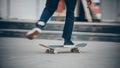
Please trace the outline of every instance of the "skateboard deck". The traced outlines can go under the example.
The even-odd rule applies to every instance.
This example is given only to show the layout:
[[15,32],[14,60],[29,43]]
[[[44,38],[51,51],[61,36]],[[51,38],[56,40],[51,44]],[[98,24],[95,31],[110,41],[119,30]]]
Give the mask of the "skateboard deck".
[[64,48],[69,48],[70,50],[70,52],[75,53],[80,53],[80,48],[84,47],[88,44],[84,43],[80,43],[78,44],[74,44],[76,45],[65,47],[67,46],[61,45],[51,45],[39,44],[41,46],[47,49],[46,50],[45,52],[48,53],[57,54],[58,53],[57,49]]

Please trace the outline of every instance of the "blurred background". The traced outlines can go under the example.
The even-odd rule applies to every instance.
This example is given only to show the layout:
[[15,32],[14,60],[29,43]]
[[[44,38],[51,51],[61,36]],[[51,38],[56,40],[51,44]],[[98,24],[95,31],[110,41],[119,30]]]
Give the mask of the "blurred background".
[[[120,0],[93,0],[92,7],[93,8],[88,8],[86,7],[87,5],[85,0],[77,0],[77,2],[75,12],[75,24],[73,34],[73,39],[76,40],[89,40],[108,41],[120,41],[119,37],[120,37]],[[30,30],[35,27],[35,22],[39,19],[42,12],[45,6],[46,0],[0,0],[0,37],[25,37],[26,32]],[[54,39],[62,39],[58,37],[60,37],[62,33],[61,33],[63,29],[65,17],[66,8],[65,7],[64,0],[60,0],[58,8],[54,14],[50,19],[48,22],[48,25],[46,26],[44,31],[42,35],[37,37],[40,38],[44,38],[48,39],[51,37]]]
[[[13,19],[18,20],[22,19],[29,20],[38,20],[42,12],[44,7],[45,7],[45,4],[46,0],[0,0],[0,19]],[[93,6],[94,4],[93,9],[94,13],[97,15],[97,19],[100,19],[102,21],[109,21],[107,22],[116,21],[120,21],[120,1],[118,0],[110,0],[112,1],[106,0],[93,0]],[[64,13],[65,9],[64,0],[61,0],[58,7],[57,13],[56,12],[54,16],[59,16],[59,15],[63,17],[65,16],[65,11]],[[80,15],[80,11],[82,13],[84,12],[84,8],[82,9],[83,6],[81,5],[84,4],[80,2],[83,0],[78,0],[77,3],[75,15],[77,19],[78,18],[83,15]],[[58,13],[60,13],[60,14],[56,14]]]

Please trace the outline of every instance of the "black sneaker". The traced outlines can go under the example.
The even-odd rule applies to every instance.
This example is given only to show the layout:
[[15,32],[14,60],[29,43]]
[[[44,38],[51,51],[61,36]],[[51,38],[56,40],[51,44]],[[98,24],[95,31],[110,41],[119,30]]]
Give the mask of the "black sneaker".
[[74,47],[74,43],[70,40],[65,40],[64,43],[64,47]]

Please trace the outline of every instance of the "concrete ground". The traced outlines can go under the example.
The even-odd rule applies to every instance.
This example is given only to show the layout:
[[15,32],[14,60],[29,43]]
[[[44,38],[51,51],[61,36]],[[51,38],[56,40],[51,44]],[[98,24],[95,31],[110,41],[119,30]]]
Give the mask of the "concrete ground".
[[24,38],[0,38],[0,68],[120,68],[120,43],[112,42],[107,42],[89,41],[74,41],[74,43],[86,42],[88,45],[85,47],[81,49],[81,53],[70,53],[68,49],[59,50],[59,53],[57,54],[46,54],[44,51],[46,50],[42,47],[38,46],[39,43],[50,44],[63,44],[63,40],[50,40],[42,39],[28,40]]

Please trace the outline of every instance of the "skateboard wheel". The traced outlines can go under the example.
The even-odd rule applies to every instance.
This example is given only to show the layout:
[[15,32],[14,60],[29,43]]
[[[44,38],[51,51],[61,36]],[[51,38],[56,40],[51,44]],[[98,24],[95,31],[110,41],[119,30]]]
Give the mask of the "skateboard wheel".
[[53,49],[52,48],[50,52],[53,54],[57,54],[58,53],[57,50]]
[[72,48],[71,51],[73,53],[80,53],[80,49],[76,48]]
[[50,50],[48,49],[46,49],[45,53],[50,53]]
[[57,54],[58,52],[54,49],[48,49],[47,48],[46,53]]
[[75,51],[73,50],[75,49],[71,49],[71,52]]
[[57,54],[58,53],[56,49],[55,51],[54,49],[53,54]]

